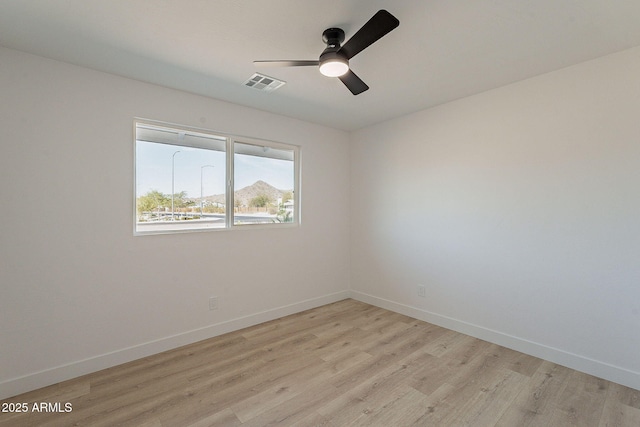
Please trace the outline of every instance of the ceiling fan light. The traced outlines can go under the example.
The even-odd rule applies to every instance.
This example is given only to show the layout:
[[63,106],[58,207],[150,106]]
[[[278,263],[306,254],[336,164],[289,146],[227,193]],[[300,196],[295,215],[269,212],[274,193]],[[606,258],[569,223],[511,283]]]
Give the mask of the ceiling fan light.
[[346,74],[349,69],[349,66],[347,61],[341,58],[333,58],[322,62],[319,67],[321,73],[328,77],[338,77]]

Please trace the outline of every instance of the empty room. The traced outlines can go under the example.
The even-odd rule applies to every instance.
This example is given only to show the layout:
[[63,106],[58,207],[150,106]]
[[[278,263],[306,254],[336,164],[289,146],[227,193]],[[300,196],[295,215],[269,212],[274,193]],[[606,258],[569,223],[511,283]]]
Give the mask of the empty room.
[[418,1],[198,0],[0,0],[0,203],[0,426],[600,426],[640,426],[640,2],[633,0]]

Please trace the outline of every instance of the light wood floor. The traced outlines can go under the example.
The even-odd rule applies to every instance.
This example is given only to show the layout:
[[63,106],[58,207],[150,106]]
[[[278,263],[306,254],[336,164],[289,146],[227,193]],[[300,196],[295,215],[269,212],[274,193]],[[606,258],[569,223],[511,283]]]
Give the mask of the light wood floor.
[[105,370],[9,399],[6,402],[49,402],[72,403],[72,413],[52,413],[0,414],[0,426],[268,426],[507,426],[640,426],[640,391],[635,390],[398,314],[352,300],[345,300]]

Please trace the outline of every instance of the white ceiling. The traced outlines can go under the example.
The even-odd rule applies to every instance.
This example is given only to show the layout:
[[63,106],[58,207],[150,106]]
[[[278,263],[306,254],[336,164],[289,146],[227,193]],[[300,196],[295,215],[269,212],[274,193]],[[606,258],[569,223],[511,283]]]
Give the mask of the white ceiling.
[[[640,45],[640,0],[626,0],[269,0],[0,0],[0,45],[108,72],[265,110],[345,130],[352,130],[632,47]],[[350,61],[352,68],[370,87],[369,91],[354,97],[339,80],[322,76],[315,67],[256,69],[251,61],[266,59],[317,59],[325,46],[320,38],[324,29],[337,26],[345,30],[347,39],[379,9],[387,9],[400,20],[400,26]],[[242,85],[257,70],[288,83],[272,93],[260,92]]]

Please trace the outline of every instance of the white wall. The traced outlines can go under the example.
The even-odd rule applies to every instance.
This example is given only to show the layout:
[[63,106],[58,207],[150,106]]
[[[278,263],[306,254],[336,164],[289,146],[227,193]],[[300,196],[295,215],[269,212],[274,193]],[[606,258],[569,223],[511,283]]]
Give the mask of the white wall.
[[[0,49],[0,177],[1,186],[0,257],[0,398],[179,345],[347,297],[349,273],[348,250],[348,215],[334,206],[348,206],[348,137],[346,133],[280,116],[57,62],[7,49]],[[141,117],[300,145],[302,149],[302,224],[299,228],[211,232],[133,237],[133,117]],[[219,311],[208,310],[208,297],[219,296]]]
[[[352,137],[351,202],[351,226],[352,293],[355,297],[533,354],[640,389],[640,48],[636,48],[357,131]],[[417,297],[417,284],[426,285],[427,298]]]

